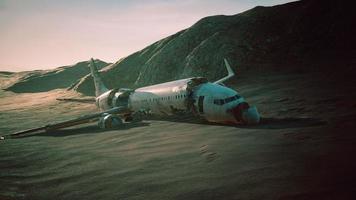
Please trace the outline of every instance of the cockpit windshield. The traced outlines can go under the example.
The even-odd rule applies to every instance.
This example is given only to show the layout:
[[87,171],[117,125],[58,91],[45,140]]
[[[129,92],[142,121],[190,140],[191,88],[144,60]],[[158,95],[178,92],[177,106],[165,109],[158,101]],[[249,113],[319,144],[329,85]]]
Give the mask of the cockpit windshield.
[[223,99],[214,99],[214,104],[219,105],[223,105],[227,103],[229,103],[236,100],[241,98],[241,96],[237,94],[237,95]]

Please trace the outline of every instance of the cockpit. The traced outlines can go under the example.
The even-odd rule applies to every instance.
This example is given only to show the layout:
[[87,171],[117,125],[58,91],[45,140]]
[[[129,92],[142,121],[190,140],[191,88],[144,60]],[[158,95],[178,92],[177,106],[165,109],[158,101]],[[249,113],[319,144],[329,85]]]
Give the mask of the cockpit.
[[236,94],[236,95],[229,97],[228,97],[224,99],[214,99],[214,104],[219,105],[225,105],[223,104],[229,103],[236,100],[240,99],[241,97],[240,95]]

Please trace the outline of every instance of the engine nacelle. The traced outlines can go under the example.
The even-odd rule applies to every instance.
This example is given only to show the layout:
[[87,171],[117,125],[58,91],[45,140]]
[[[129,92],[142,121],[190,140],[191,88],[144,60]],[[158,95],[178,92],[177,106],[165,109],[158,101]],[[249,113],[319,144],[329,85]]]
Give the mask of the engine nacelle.
[[125,89],[114,89],[104,93],[98,97],[96,99],[96,105],[102,110],[108,110],[114,107],[128,107],[128,101],[129,97],[133,90]]
[[114,91],[115,90],[111,90],[109,91],[108,91],[102,94],[96,98],[96,106],[102,110],[109,110],[109,109],[113,108],[112,103],[112,98]]
[[118,127],[123,124],[123,123],[122,119],[117,116],[111,114],[107,114],[99,119],[98,126],[103,129],[107,129],[114,128]]

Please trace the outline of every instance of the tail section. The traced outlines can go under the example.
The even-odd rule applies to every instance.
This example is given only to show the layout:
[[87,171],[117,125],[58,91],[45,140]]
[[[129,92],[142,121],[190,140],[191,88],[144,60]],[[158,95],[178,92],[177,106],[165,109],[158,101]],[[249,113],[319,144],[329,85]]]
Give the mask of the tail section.
[[233,77],[234,75],[235,77],[235,75],[228,62],[224,57],[224,63],[226,68],[228,72],[228,75],[219,80],[214,82],[216,84],[223,84],[223,82]]
[[90,68],[91,74],[93,78],[95,87],[95,93],[97,97],[104,93],[108,90],[102,81],[94,60],[95,59],[91,58],[91,62],[89,66]]

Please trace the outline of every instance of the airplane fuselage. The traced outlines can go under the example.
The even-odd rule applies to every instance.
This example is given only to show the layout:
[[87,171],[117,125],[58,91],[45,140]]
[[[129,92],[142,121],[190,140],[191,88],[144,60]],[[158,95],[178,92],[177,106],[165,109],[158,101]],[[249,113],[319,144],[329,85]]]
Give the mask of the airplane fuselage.
[[[129,111],[126,115],[137,112],[153,113],[159,115],[170,115],[182,112],[190,112],[198,116],[202,117],[211,122],[234,124],[244,122],[241,108],[246,109],[247,104],[242,96],[234,90],[221,85],[209,82],[205,78],[199,77],[193,77],[164,83],[140,88],[133,90],[126,90],[108,91],[97,98],[97,104],[101,110],[106,110],[116,106],[127,106]],[[245,104],[245,107],[241,107],[239,112],[236,108],[241,104]]]

